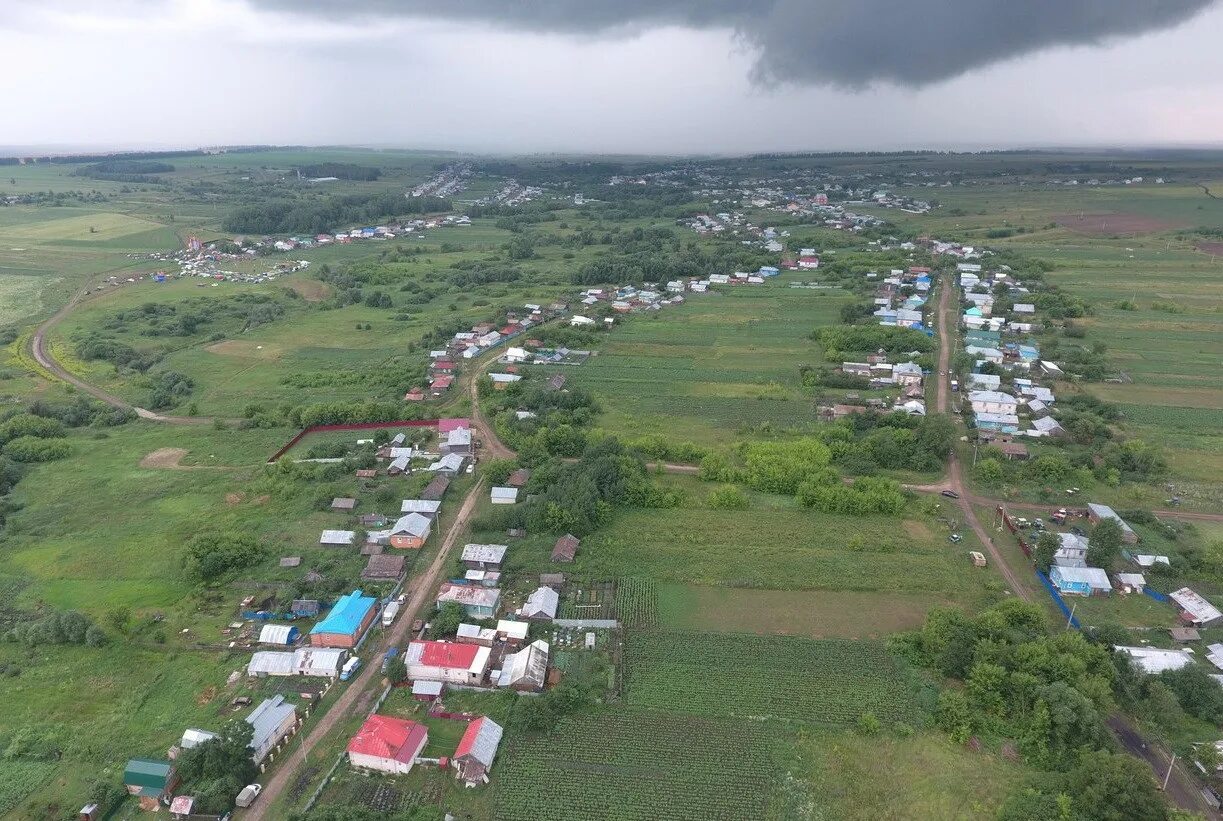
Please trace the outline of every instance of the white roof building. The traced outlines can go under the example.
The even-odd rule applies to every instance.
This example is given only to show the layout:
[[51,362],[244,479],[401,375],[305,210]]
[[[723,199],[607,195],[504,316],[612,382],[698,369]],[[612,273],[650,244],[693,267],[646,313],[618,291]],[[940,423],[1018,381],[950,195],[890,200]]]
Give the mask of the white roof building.
[[1192,663],[1193,659],[1192,655],[1182,650],[1168,650],[1150,647],[1115,646],[1113,650],[1128,655],[1135,667],[1149,674],[1157,674],[1167,671],[1180,669]]
[[418,513],[424,515],[435,515],[440,512],[441,501],[414,499],[404,499],[401,504],[401,514],[414,513]]
[[548,643],[542,640],[536,640],[516,653],[506,654],[497,686],[533,692],[543,691],[546,680],[550,647]]
[[493,504],[512,504],[516,503],[518,494],[518,488],[512,487],[492,487],[490,493],[490,499]]
[[1173,592],[1169,596],[1190,618],[1195,626],[1209,626],[1223,618],[1223,613],[1203,597],[1186,587]]
[[500,564],[503,560],[508,549],[508,545],[478,544],[466,544],[462,552],[461,558],[462,562],[479,562],[487,564]]
[[354,544],[355,538],[355,532],[346,530],[323,530],[320,539],[320,545],[333,546],[350,546]]
[[519,614],[525,618],[544,619],[555,619],[559,604],[559,594],[550,587],[541,586],[532,593],[520,609]]

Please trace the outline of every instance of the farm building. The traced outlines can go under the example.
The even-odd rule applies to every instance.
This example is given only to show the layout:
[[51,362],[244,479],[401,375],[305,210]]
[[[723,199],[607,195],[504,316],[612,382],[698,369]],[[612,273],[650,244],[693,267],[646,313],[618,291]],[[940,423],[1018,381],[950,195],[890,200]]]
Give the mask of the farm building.
[[549,644],[542,640],[537,640],[516,652],[505,656],[500,676],[497,682],[498,686],[522,692],[542,692],[547,678],[549,651]]
[[417,701],[428,702],[432,702],[439,698],[442,694],[444,689],[444,684],[439,681],[433,681],[419,680],[412,683],[412,696]]
[[319,542],[321,546],[350,546],[354,544],[356,535],[354,531],[344,530],[323,530]]
[[1095,503],[1088,503],[1088,519],[1094,525],[1105,519],[1114,519],[1119,525],[1122,532],[1122,541],[1129,544],[1133,544],[1139,541],[1138,536],[1126,522],[1109,506]]
[[1200,633],[1196,628],[1188,627],[1174,627],[1169,629],[1170,636],[1174,641],[1181,642],[1185,642],[1196,641],[1200,639]]
[[317,616],[320,611],[320,603],[316,600],[310,600],[302,599],[300,600],[295,600],[291,603],[290,612],[297,617],[312,617]]
[[291,652],[285,651],[258,651],[253,654],[247,668],[247,675],[256,677],[273,676],[291,676],[296,675],[334,679],[338,677],[348,654],[346,650],[335,648],[303,647]]
[[1195,627],[1204,627],[1213,626],[1223,619],[1223,613],[1204,598],[1189,588],[1185,587],[1173,592],[1168,595],[1182,610],[1181,617],[1182,621]]
[[370,556],[368,563],[361,573],[362,580],[397,580],[403,573],[406,559],[404,555],[384,554]]
[[420,494],[421,499],[432,501],[439,501],[443,498],[451,480],[448,476],[442,475],[435,476]]
[[439,589],[436,601],[438,608],[448,602],[455,602],[461,605],[468,616],[477,619],[490,618],[494,616],[500,599],[500,590],[496,588],[489,588],[481,586],[449,583],[444,583]]
[[490,489],[490,500],[492,504],[499,505],[511,505],[516,503],[518,494],[518,488],[510,487],[495,486]]
[[262,702],[245,720],[254,730],[249,747],[252,751],[252,758],[256,764],[261,763],[267,756],[293,729],[297,720],[295,706],[286,702],[283,695],[277,695]]
[[532,592],[518,612],[521,617],[532,620],[550,620],[556,618],[559,602],[559,596],[556,591],[549,587],[542,586]]
[[418,513],[435,519],[440,512],[441,502],[437,500],[415,499],[404,499],[401,503],[401,514]]
[[466,544],[463,550],[461,560],[467,568],[478,570],[500,570],[509,546],[503,545],[481,544]]
[[464,579],[466,583],[475,584],[486,587],[497,587],[500,581],[501,575],[501,571],[493,570],[485,570],[467,569],[464,574]]
[[183,734],[178,745],[181,750],[192,749],[207,741],[217,738],[217,734],[205,730],[193,728],[188,728]]
[[350,512],[355,508],[357,501],[355,498],[345,497],[337,497],[332,500],[331,506],[331,510]]
[[259,637],[259,644],[286,645],[293,645],[300,636],[298,627],[290,625],[277,625],[269,624],[262,627]]
[[417,549],[423,547],[431,532],[433,524],[432,519],[420,513],[412,512],[400,517],[389,531],[389,542],[392,547],[403,549]]
[[124,769],[123,783],[128,793],[138,797],[141,808],[147,811],[158,811],[160,799],[171,792],[178,782],[178,776],[171,762],[152,759],[135,758],[128,761]]
[[364,596],[360,590],[355,591],[340,598],[325,618],[313,627],[310,634],[311,644],[316,647],[353,648],[373,622],[378,611],[376,598]]
[[425,726],[415,721],[380,715],[375,713],[368,718],[346,746],[350,762],[353,766],[394,775],[408,773],[427,742],[428,734]]
[[393,476],[403,474],[409,470],[410,462],[410,457],[406,455],[394,458],[388,466],[387,471],[388,475]]
[[1032,430],[1027,431],[1027,435],[1040,436],[1052,436],[1054,437],[1063,435],[1065,432],[1059,423],[1051,416],[1046,416],[1032,420]]
[[1030,455],[1028,448],[1021,443],[1003,442],[998,445],[999,450],[1002,452],[1003,456],[1009,460],[1015,460],[1026,461]]
[[551,556],[552,562],[573,562],[580,544],[580,539],[570,534],[565,534],[556,541]]
[[404,657],[410,679],[436,681],[462,685],[480,685],[487,671],[491,653],[490,648],[472,644],[441,641],[411,641]]
[[451,764],[456,770],[456,777],[469,784],[486,783],[504,731],[502,727],[486,716],[470,722],[451,760]]
[[1050,570],[1049,579],[1061,593],[1087,596],[1110,593],[1112,589],[1107,572],[1100,568],[1082,567],[1063,567],[1054,565]]
[[1167,671],[1179,669],[1193,663],[1193,656],[1182,650],[1169,650],[1150,647],[1115,646],[1114,651],[1128,655],[1134,667],[1148,674],[1157,674]]
[[1146,581],[1144,575],[1140,573],[1117,573],[1114,577],[1116,581],[1116,587],[1124,593],[1142,593],[1146,585]]

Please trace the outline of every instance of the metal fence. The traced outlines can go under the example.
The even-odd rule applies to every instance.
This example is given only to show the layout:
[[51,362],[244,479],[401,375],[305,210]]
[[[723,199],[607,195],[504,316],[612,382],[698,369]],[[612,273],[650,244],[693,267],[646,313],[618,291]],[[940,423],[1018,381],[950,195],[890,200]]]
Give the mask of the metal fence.
[[1081,629],[1081,626],[1077,619],[1072,615],[1072,609],[1066,605],[1066,603],[1060,593],[1046,575],[1037,570],[1035,574],[1052,598],[1059,609],[1067,618],[1068,624],[1076,629]]

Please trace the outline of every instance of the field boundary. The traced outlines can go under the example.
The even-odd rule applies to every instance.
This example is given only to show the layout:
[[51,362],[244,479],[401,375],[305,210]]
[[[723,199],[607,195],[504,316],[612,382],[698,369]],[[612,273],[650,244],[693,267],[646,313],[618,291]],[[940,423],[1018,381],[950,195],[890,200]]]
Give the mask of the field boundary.
[[439,419],[431,420],[402,420],[386,422],[377,422],[319,425],[311,426],[301,430],[278,450],[267,460],[268,464],[274,463],[303,439],[310,434],[321,432],[353,430],[367,430],[383,428],[400,427],[420,428],[427,427],[438,427]]

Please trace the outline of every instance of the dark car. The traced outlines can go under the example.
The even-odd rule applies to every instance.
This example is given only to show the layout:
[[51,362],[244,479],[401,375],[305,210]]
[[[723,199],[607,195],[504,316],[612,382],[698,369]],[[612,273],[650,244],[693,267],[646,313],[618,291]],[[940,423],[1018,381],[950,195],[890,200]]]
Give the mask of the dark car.
[[955,491],[951,490],[944,490],[940,492],[942,496],[954,499],[958,499],[960,494]]

